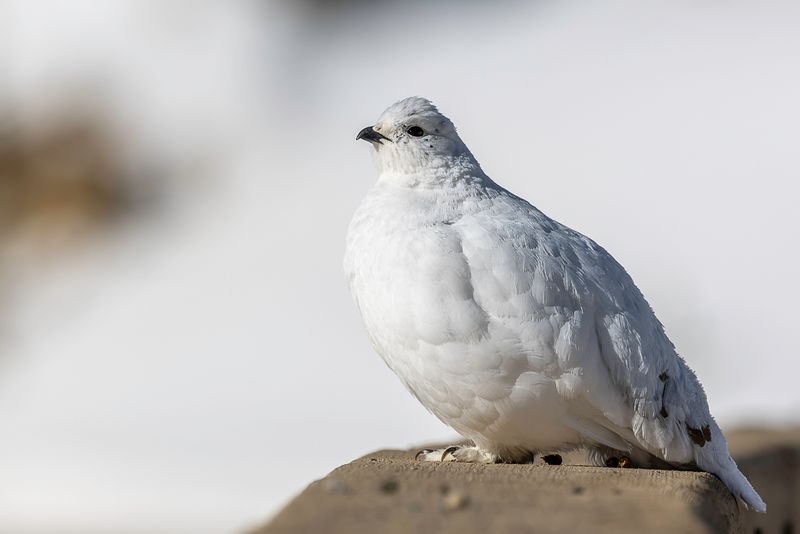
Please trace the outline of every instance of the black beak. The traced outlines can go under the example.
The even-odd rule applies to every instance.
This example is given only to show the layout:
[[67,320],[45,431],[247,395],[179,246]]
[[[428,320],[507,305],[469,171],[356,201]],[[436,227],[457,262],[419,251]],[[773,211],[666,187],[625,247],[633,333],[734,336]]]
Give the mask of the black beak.
[[376,144],[382,144],[384,140],[390,141],[390,139],[376,131],[374,129],[371,125],[362,129],[356,136],[356,140],[363,139],[371,143]]

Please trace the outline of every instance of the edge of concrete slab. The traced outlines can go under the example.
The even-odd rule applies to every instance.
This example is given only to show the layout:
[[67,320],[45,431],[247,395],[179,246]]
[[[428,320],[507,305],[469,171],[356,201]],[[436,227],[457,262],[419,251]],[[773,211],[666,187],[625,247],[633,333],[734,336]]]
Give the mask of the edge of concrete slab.
[[741,468],[768,502],[769,514],[758,514],[744,509],[715,475],[702,472],[607,468],[582,465],[582,455],[565,455],[566,465],[551,466],[543,463],[490,465],[419,462],[414,460],[415,450],[379,450],[333,470],[329,475],[311,484],[263,527],[253,530],[252,534],[315,532],[324,533],[381,533],[432,532],[468,534],[482,532],[579,532],[618,533],[651,532],[791,534],[800,514],[800,430],[784,431],[749,429],[730,433],[731,449]]

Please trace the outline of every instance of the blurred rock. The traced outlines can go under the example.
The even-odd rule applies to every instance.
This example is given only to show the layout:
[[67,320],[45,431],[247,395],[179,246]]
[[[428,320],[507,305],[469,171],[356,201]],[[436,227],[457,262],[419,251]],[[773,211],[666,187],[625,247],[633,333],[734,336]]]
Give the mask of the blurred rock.
[[792,534],[800,525],[800,429],[787,430],[760,428],[743,428],[728,434],[731,452],[742,470],[768,505],[768,514],[759,514],[749,511],[743,512],[743,531],[748,534],[766,534],[771,533]]
[[0,254],[12,247],[37,255],[57,252],[75,243],[90,233],[110,225],[134,205],[134,196],[125,183],[125,169],[111,135],[102,122],[90,116],[69,114],[45,124],[28,124],[21,119],[7,117],[0,121]]

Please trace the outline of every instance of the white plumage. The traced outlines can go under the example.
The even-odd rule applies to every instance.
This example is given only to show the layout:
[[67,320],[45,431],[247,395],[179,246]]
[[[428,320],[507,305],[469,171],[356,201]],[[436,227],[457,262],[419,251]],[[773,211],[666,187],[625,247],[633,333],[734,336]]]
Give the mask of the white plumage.
[[349,229],[344,266],[351,290],[375,349],[411,392],[431,412],[476,445],[447,459],[466,461],[521,461],[532,454],[588,446],[598,463],[613,455],[628,455],[636,465],[703,469],[718,475],[734,493],[755,510],[765,511],[766,506],[730,457],[724,437],[710,414],[703,388],[665,334],[663,328],[629,275],[604,249],[585,236],[553,220],[490,180],[458,136],[452,123],[427,100],[414,97],[389,106],[375,125],[358,134],[373,144],[380,178],[355,213]]

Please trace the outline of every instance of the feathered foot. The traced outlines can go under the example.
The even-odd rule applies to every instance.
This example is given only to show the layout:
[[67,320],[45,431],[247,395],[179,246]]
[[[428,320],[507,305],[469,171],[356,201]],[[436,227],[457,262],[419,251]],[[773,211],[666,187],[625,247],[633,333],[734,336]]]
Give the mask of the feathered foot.
[[474,446],[451,446],[446,448],[434,450],[430,449],[423,449],[417,453],[415,459],[419,461],[463,462],[472,463],[482,463],[486,464],[498,462],[498,456]]

